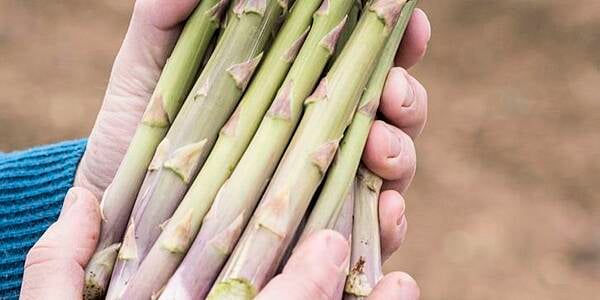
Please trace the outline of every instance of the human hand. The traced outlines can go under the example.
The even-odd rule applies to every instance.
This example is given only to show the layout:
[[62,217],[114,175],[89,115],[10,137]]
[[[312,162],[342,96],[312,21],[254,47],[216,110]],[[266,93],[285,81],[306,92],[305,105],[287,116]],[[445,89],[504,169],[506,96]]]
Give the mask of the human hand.
[[[58,221],[54,223],[29,252],[27,256],[20,299],[24,300],[35,299],[81,299],[83,290],[84,268],[94,252],[98,237],[100,224],[100,213],[96,198],[88,191],[82,188],[71,188],[68,193]],[[332,299],[341,293],[344,285],[344,271],[347,266],[350,252],[348,242],[338,233],[331,231],[320,231],[310,237],[295,250],[282,273],[269,282],[256,299]],[[377,285],[369,299],[395,299],[408,300],[419,299],[419,288],[411,277],[404,273],[396,272],[387,275]]]
[[[180,32],[182,23],[192,11],[199,0],[137,0],[135,6],[129,29],[115,61],[103,103],[87,145],[86,152],[78,168],[75,185],[88,189],[99,199],[112,180],[123,157],[149,100],[165,63]],[[422,85],[404,71],[418,62],[424,55],[430,35],[430,24],[424,12],[417,9],[412,18],[396,59],[396,67],[390,72],[380,107],[380,114],[385,119],[376,121],[371,130],[363,159],[365,165],[385,180],[384,189],[380,199],[382,250],[384,258],[389,257],[400,245],[407,227],[407,222],[404,213],[404,200],[401,195],[409,185],[415,173],[416,163],[414,140],[421,132],[425,124],[427,108],[427,94]]]

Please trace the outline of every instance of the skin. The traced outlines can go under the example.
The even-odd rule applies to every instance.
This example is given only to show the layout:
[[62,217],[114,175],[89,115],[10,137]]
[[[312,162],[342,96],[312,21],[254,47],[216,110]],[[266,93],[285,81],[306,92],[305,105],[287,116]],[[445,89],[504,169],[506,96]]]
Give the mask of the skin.
[[[81,299],[84,269],[94,251],[99,233],[100,219],[98,201],[115,174],[158,79],[162,68],[177,39],[182,24],[199,0],[137,0],[128,31],[114,64],[104,101],[89,139],[87,148],[77,171],[74,187],[68,193],[59,219],[47,231],[27,255],[21,295],[21,299]],[[396,67],[391,70],[382,98],[379,114],[380,118],[372,127],[363,157],[365,165],[384,179],[384,187],[380,197],[380,224],[383,257],[387,259],[399,248],[405,237],[407,229],[403,194],[413,179],[416,168],[416,152],[414,142],[424,129],[427,113],[427,93],[424,87],[406,71],[420,61],[425,54],[431,34],[430,24],[424,11],[417,9],[412,17],[404,39],[396,58]],[[281,274],[274,278],[259,295],[257,299],[277,299],[285,297],[295,299],[314,299],[331,298],[340,292],[344,281],[342,270],[349,257],[349,245],[338,233],[323,230],[313,235],[298,248]],[[419,289],[415,281],[406,273],[394,272],[385,276],[376,287],[369,299],[419,299]]]

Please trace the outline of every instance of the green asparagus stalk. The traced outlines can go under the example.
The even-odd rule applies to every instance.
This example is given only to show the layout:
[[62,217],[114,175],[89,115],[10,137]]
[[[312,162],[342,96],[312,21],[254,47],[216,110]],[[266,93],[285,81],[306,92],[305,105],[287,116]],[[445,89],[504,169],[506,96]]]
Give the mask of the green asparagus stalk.
[[[203,218],[210,207],[219,189],[230,175],[249,143],[298,53],[308,33],[313,14],[322,0],[306,0],[298,3],[292,10],[244,95],[238,107],[220,133],[219,137],[208,158],[189,190],[157,240],[142,263],[138,271],[127,285],[123,298],[128,299],[147,299],[163,287],[174,272],[186,253],[190,246],[199,229]],[[184,289],[188,295],[202,298],[208,291],[214,280],[198,280],[198,275],[184,276],[187,286],[179,286],[175,289],[167,288],[163,293],[166,298],[190,298],[180,295]],[[204,290],[195,288],[200,284],[205,284]],[[179,295],[166,296],[173,291],[177,291]]]
[[363,6],[360,0],[354,0],[354,4],[349,12],[346,24],[340,35],[336,48],[332,57],[327,63],[326,70],[332,69],[331,68],[345,46],[356,26],[362,10]]
[[354,217],[352,246],[350,264],[350,270],[346,282],[344,299],[350,300],[357,299],[366,299],[383,275],[382,268],[380,237],[378,204],[379,200],[379,194],[382,184],[382,179],[372,173],[366,168],[360,167],[356,175],[355,196]]
[[[119,298],[125,287],[158,237],[167,220],[173,213],[204,162],[217,138],[219,132],[237,105],[262,57],[262,52],[276,20],[286,7],[286,1],[278,0],[243,0],[232,7],[236,20],[230,20],[213,54],[198,79],[181,110],[165,138],[158,147],[137,200],[114,268],[108,293],[109,299]],[[179,225],[185,232],[187,219]],[[186,236],[189,240],[194,237]]]
[[165,66],[146,110],[134,136],[109,189],[105,191],[101,204],[103,216],[99,240],[96,251],[86,269],[84,295],[84,299],[96,299],[103,296],[108,284],[121,239],[125,230],[131,210],[153,155],[159,143],[165,136],[169,127],[177,114],[185,98],[193,83],[205,53],[218,26],[223,12],[227,4],[227,0],[204,0],[195,10],[187,22],[172,53]]
[[313,211],[304,230],[303,238],[314,231],[330,227],[335,221],[342,205],[345,193],[352,184],[365,146],[369,131],[375,116],[388,73],[393,64],[394,59],[408,23],[416,6],[418,0],[409,0],[403,9],[399,20],[386,45],[376,68],[363,94],[356,113],[341,143],[339,151],[328,173],[324,184]]
[[[273,275],[278,266],[314,193],[333,159],[344,131],[349,124],[362,92],[378,60],[378,57],[395,25],[405,0],[377,0],[370,3],[349,41],[332,68],[311,97],[306,100],[308,107],[292,140],[247,228],[223,270],[218,281],[209,294],[209,299],[219,299],[228,297],[245,299],[253,297]],[[246,181],[255,176],[246,176]]]
[[263,119],[257,132],[231,176],[221,188],[216,197],[215,202],[206,216],[194,243],[178,270],[172,277],[163,293],[173,297],[179,290],[194,291],[194,295],[204,296],[208,291],[246,224],[258,200],[266,182],[272,173],[300,117],[304,100],[314,87],[327,61],[333,52],[337,39],[345,21],[345,16],[350,8],[351,0],[338,0],[312,1],[304,0],[297,2],[295,9],[305,5],[311,5],[314,9],[321,3],[308,36],[283,84],[279,90],[271,107]]

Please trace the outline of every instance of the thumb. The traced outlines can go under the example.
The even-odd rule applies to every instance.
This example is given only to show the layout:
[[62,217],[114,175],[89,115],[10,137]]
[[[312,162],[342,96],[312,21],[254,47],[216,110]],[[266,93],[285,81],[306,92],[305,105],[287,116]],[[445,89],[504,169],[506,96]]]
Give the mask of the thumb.
[[293,254],[281,274],[272,279],[265,287],[256,299],[288,299],[293,300],[332,299],[339,294],[340,290],[343,286],[350,253],[348,243],[339,233],[329,230],[316,232],[299,246]]
[[101,218],[97,200],[88,190],[81,188],[71,188],[67,194],[64,207],[59,218],[42,236],[29,252],[26,259],[20,299],[82,299],[84,268],[94,251],[98,238]]

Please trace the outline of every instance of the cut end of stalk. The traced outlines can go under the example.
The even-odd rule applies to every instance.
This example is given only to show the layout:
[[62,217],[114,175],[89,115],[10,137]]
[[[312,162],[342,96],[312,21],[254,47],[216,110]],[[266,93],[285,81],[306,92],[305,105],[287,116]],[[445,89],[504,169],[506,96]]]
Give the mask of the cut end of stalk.
[[321,101],[326,100],[328,96],[328,81],[326,77],[324,77],[320,82],[319,84],[311,96],[308,97],[305,102],[305,105],[307,105]]
[[99,285],[99,284],[95,279],[87,278],[86,277],[85,284],[85,285],[83,293],[83,299],[86,300],[99,300],[103,299],[106,292],[106,288]]
[[310,25],[297,40],[293,42],[291,46],[284,54],[282,58],[285,62],[292,63],[296,58],[310,30]]
[[325,174],[331,163],[339,146],[341,138],[336,140],[328,142],[318,147],[316,151],[312,154],[312,158],[313,164],[320,170],[321,174]]
[[358,261],[352,266],[347,278],[344,290],[347,294],[349,294],[360,297],[365,297],[369,296],[373,288],[369,284],[366,274],[364,274],[365,260],[363,257],[360,257]]
[[335,52],[335,48],[341,34],[348,19],[348,16],[345,16],[339,24],[335,27],[325,36],[323,38],[320,43],[320,45],[326,49],[329,53],[331,55]]
[[388,31],[391,32],[395,25],[401,13],[403,7],[407,0],[376,0],[370,5],[370,10],[376,13],[378,17],[383,20]]
[[241,90],[245,90],[254,72],[262,59],[263,54],[262,52],[257,56],[247,61],[232,66],[227,70],[235,82],[237,87]]
[[249,300],[254,299],[257,293],[256,288],[249,282],[243,279],[228,279],[228,280],[220,282],[212,289],[207,298],[207,300]]
[[186,145],[174,151],[168,160],[164,163],[164,167],[171,170],[181,178],[186,183],[190,183],[193,178],[195,170],[200,162],[200,159],[208,139],[204,139],[199,142]]
[[103,299],[107,289],[107,285],[119,250],[121,243],[116,243],[96,253],[92,258],[86,269],[85,280],[85,284],[83,294],[83,298],[87,300]]
[[364,185],[367,186],[370,191],[378,193],[380,191],[383,182],[381,178],[375,174],[370,171],[370,170],[363,166],[360,166],[357,172],[357,179],[359,183]]
[[137,245],[135,237],[135,223],[131,220],[124,237],[122,246],[118,254],[118,259],[123,260],[130,260],[137,259]]
[[163,99],[158,89],[153,95],[142,118],[142,123],[148,126],[164,128],[170,125],[170,118],[164,107]]
[[292,99],[293,79],[285,82],[279,91],[275,99],[270,108],[268,113],[271,117],[288,121],[291,120],[291,107]]
[[172,222],[168,225],[165,233],[166,237],[161,243],[162,247],[166,250],[172,253],[184,254],[187,250],[191,242],[193,235],[192,225],[193,217],[193,209],[192,209],[186,213],[186,215],[175,224]]

